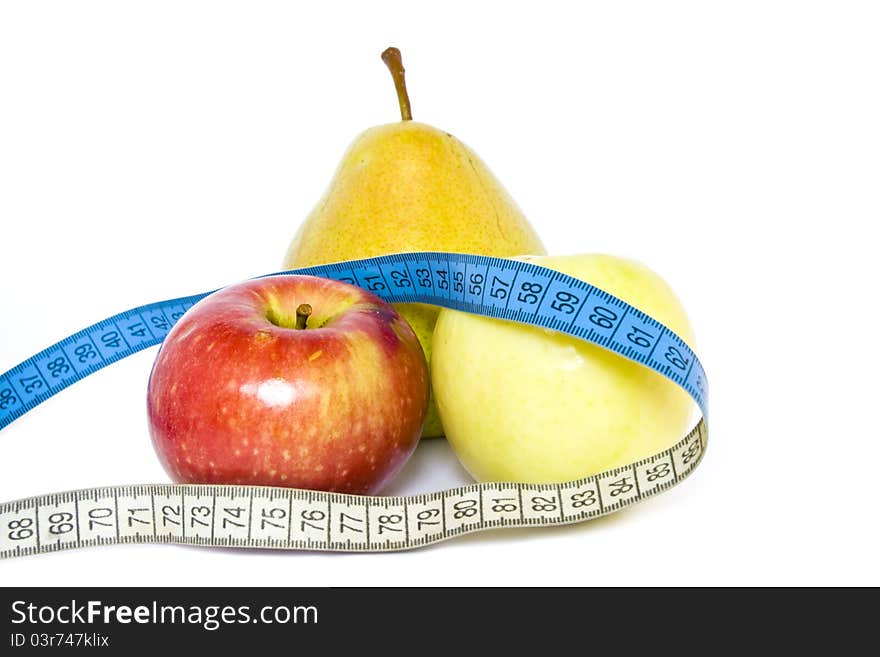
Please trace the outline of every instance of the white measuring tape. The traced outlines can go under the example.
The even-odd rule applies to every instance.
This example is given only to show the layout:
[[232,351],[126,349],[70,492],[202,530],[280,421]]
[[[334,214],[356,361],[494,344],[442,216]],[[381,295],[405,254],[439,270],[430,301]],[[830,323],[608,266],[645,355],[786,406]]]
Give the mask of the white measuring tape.
[[[274,487],[163,484],[108,487],[44,495],[0,504],[0,558],[113,543],[163,543],[334,551],[388,551],[415,548],[464,534],[500,527],[550,526],[576,523],[612,513],[672,487],[691,473],[701,459],[707,443],[707,382],[701,363],[684,341],[660,323],[617,298],[585,282],[537,265],[506,259],[446,253],[407,253],[283,272],[321,276],[361,286],[389,302],[426,303],[552,329],[592,342],[659,372],[686,390],[704,413],[696,427],[676,445],[652,457],[579,480],[558,484],[481,483],[430,494],[401,497],[361,496]],[[120,359],[161,342],[184,311],[209,293],[141,306],[105,319],[59,342],[0,375],[0,429],[75,382]]]

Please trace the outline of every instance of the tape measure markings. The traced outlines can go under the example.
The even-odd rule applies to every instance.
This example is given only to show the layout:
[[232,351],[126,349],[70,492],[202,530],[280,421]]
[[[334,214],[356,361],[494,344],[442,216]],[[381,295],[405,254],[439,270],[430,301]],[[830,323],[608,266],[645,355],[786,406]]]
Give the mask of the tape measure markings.
[[687,477],[703,456],[703,420],[683,440],[658,455],[587,478],[561,484],[484,483],[465,486],[441,492],[402,497],[370,497],[271,487],[169,484],[104,487],[36,497],[0,505],[0,520],[7,529],[0,537],[0,558],[100,544],[161,542],[182,544],[340,551],[387,551],[417,548],[463,534],[495,528],[513,528],[572,524],[605,515],[660,493]]
[[[173,324],[189,307],[208,294],[203,294],[149,304],[123,312],[89,326],[49,347],[12,368],[0,377],[0,430],[4,427],[70,385],[111,364],[140,351],[160,343]],[[166,320],[169,328],[158,336],[148,328],[152,322],[145,317],[155,317],[158,309]],[[166,318],[165,309],[172,309],[171,318]]]
[[[697,358],[679,337],[655,320],[608,293],[580,280],[531,263],[490,257],[439,253],[417,253],[383,257],[276,273],[281,274],[306,273],[358,284],[390,302],[428,303],[557,330],[605,347],[654,369],[686,389],[706,414],[704,384],[705,376]],[[145,305],[116,315],[84,329],[35,355],[5,374],[6,385],[0,387],[0,429],[73,383],[106,366],[136,352],[159,343],[186,309],[209,293]],[[445,284],[450,297],[439,296],[435,293],[409,294],[404,290],[416,290],[406,264],[409,260],[434,264],[420,280],[429,282],[431,291],[438,288],[433,279],[435,275]],[[485,284],[490,270],[513,270],[509,285],[495,289],[504,291],[504,306],[483,303],[483,297],[493,286]],[[598,296],[603,303],[623,310],[620,316],[604,306],[593,305],[595,314],[587,316],[592,326],[577,323],[592,296]],[[613,339],[627,316],[636,318],[629,344]],[[535,306],[529,315],[518,306],[511,311],[512,292],[523,273],[526,280],[520,281],[519,306]],[[685,364],[686,374],[652,356],[662,343],[668,361]],[[555,282],[559,284],[554,293],[558,305],[543,304]],[[647,355],[635,349],[632,344],[651,346]],[[567,324],[561,320],[566,308],[573,317]],[[478,271],[472,271],[467,279],[468,264],[481,265]],[[396,280],[394,286],[402,289],[394,292],[388,280]],[[438,261],[446,265],[444,270],[436,268]],[[446,270],[450,281],[439,275]],[[543,296],[537,298],[536,285]],[[451,298],[459,290],[461,298]],[[24,375],[30,365],[35,370]],[[656,330],[656,335],[649,333],[646,328]]]
[[[708,402],[703,366],[682,339],[656,320],[614,296],[587,283],[533,263],[489,257],[441,253],[408,253],[281,272],[276,274],[310,274],[356,284],[391,302],[427,303],[555,330],[595,343],[659,372],[686,390],[698,404],[704,417],[686,437],[661,454],[577,481],[558,484],[485,483],[408,497],[365,497],[282,488],[166,484],[101,488],[41,496],[0,505],[0,558],[96,544],[157,542],[346,551],[381,551],[419,547],[462,534],[498,527],[546,526],[573,523],[608,514],[661,492],[688,476],[704,452]],[[66,387],[113,362],[161,342],[183,313],[210,292],[144,305],[100,321],[43,350],[0,376],[0,429]],[[276,500],[286,501],[286,507],[265,504]]]
[[[702,403],[705,393],[695,382],[705,380],[701,365],[684,341],[660,323],[616,297],[583,281],[532,263],[479,256],[462,256],[457,254],[421,253],[417,254],[402,254],[346,263],[352,267],[344,273],[333,265],[298,270],[298,273],[310,273],[358,284],[391,302],[428,303],[562,331],[600,345],[655,369],[686,389],[706,414],[706,404]],[[562,312],[557,308],[546,309],[540,300],[521,303],[535,307],[531,314],[509,312],[512,295],[506,295],[507,300],[503,309],[482,303],[482,298],[488,286],[483,286],[478,296],[469,293],[464,276],[448,287],[450,297],[443,297],[432,294],[414,295],[389,290],[387,280],[394,279],[393,272],[407,272],[405,261],[425,256],[446,257],[447,271],[456,270],[451,263],[453,258],[467,263],[480,261],[495,262],[500,268],[507,267],[513,269],[515,274],[511,287],[519,280],[519,275],[525,272],[529,278],[520,285],[536,285],[535,280],[545,281],[539,284],[544,291],[545,299],[551,280],[562,280],[567,287],[587,292],[583,298],[579,298],[576,314],[568,324],[557,325],[555,316]],[[621,341],[612,341],[612,336],[623,323],[624,316],[609,318],[607,314],[599,314],[593,324],[612,331],[610,335],[602,335],[595,327],[576,325],[580,312],[586,305],[587,299],[595,293],[606,303],[622,309],[645,326],[658,330],[658,335],[651,340],[637,334],[653,346],[647,356]],[[662,344],[669,358],[690,366],[685,375],[671,366],[653,357],[654,351]],[[378,261],[378,264],[361,267],[366,273],[359,277],[356,272],[361,262]],[[407,278],[408,285],[397,285],[408,290],[413,282]],[[450,296],[457,290],[461,290],[460,299]],[[691,372],[698,372],[693,382],[689,380]],[[399,269],[402,261],[405,268]]]

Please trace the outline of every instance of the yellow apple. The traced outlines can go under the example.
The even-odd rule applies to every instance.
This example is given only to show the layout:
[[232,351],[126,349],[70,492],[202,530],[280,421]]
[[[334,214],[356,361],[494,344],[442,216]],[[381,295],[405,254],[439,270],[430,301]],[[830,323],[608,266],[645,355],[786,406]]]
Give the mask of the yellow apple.
[[[433,334],[432,385],[448,440],[465,468],[479,481],[562,482],[588,476],[663,451],[683,437],[695,406],[686,392],[660,374],[605,349],[552,330],[445,309],[440,314]],[[665,324],[693,348],[694,336],[683,307],[669,286],[651,270],[636,261],[605,255],[592,254],[569,256],[530,256],[517,258],[553,269],[588,282],[620,298]]]

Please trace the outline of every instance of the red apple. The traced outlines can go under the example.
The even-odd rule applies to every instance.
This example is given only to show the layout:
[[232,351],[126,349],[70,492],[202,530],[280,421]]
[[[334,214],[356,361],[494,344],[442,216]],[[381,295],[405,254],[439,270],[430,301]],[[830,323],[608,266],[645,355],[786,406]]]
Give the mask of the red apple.
[[427,408],[429,376],[424,354],[410,325],[389,304],[361,288],[328,279],[297,275],[281,275],[252,280],[217,291],[192,307],[173,328],[161,346],[150,377],[148,389],[148,416],[153,442],[164,467],[179,482],[272,485],[355,493],[375,493],[398,472],[416,447]]

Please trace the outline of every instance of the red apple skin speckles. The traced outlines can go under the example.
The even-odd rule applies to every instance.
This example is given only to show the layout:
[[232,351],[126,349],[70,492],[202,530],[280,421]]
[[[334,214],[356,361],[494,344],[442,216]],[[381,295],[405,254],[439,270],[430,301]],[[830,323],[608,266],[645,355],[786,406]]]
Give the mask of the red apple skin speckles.
[[[153,444],[166,470],[178,482],[271,485],[365,494],[377,492],[398,472],[417,445],[428,402],[428,367],[415,333],[390,305],[361,288],[318,277],[291,275],[257,279],[222,289],[196,304],[175,325],[160,348],[148,384],[147,410]],[[268,318],[271,308],[291,322],[302,302],[314,308],[305,330],[274,325]]]

